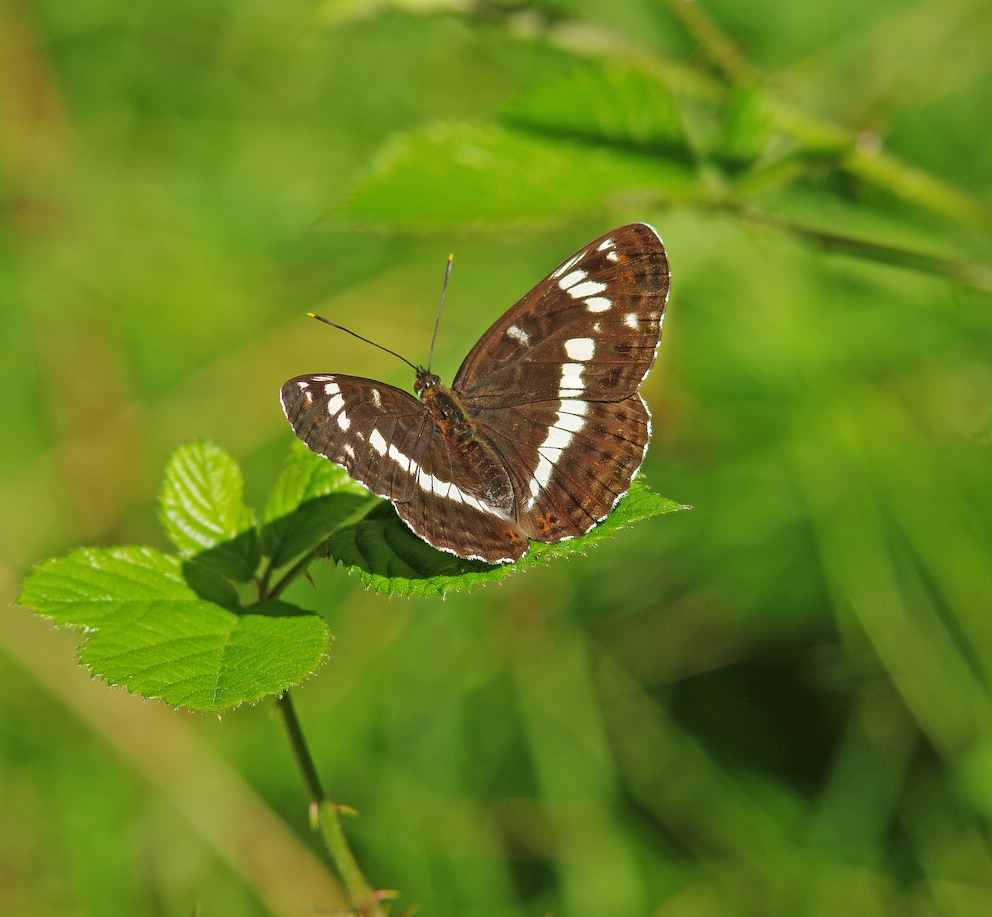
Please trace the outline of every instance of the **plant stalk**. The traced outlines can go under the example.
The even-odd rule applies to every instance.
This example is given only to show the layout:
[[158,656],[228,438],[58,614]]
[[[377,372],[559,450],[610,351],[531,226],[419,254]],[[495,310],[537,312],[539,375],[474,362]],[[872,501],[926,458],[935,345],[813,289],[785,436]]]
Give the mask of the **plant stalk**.
[[382,899],[393,896],[388,892],[375,892],[368,884],[349,846],[341,825],[340,812],[349,810],[330,801],[326,797],[289,694],[285,691],[278,699],[277,704],[287,730],[291,747],[310,799],[311,825],[320,831],[336,869],[342,880],[353,908],[360,917],[389,917],[381,906]]

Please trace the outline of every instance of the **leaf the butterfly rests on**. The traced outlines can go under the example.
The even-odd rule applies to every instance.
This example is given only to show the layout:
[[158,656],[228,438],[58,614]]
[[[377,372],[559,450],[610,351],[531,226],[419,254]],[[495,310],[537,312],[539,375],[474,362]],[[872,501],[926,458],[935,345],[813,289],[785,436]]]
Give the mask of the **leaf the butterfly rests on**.
[[414,533],[437,549],[489,563],[511,563],[526,554],[530,539],[551,544],[584,534],[611,513],[643,461],[650,437],[650,415],[638,389],[655,361],[669,288],[669,266],[663,243],[652,226],[640,223],[625,225],[589,243],[556,268],[482,334],[447,389],[436,375],[418,366],[414,390],[418,397],[386,384],[359,377],[330,374],[303,375],[287,381],[280,392],[283,409],[296,435],[314,452],[344,467],[352,478],[393,503],[399,515]]

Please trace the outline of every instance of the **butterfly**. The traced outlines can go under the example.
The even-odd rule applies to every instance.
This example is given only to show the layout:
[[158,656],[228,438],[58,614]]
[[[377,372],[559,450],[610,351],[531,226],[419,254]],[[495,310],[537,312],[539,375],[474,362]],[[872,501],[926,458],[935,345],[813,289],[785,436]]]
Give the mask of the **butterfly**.
[[373,493],[392,502],[399,516],[416,535],[439,550],[492,564],[515,562],[528,551],[530,539],[551,544],[585,534],[612,512],[644,460],[650,436],[650,414],[638,389],[655,361],[670,284],[669,264],[662,240],[651,225],[636,222],[616,229],[585,245],[539,282],[484,333],[462,364],[449,388],[430,370],[416,366],[415,396],[383,382],[342,374],[301,374],[282,385],[281,404],[295,435],[315,453],[339,465]]

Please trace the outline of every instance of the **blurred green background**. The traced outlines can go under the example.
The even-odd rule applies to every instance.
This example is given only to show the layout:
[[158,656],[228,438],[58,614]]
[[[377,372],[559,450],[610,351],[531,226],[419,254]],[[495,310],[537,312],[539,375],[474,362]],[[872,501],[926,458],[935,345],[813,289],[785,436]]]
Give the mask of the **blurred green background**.
[[[160,470],[175,444],[206,436],[237,455],[258,506],[292,439],[276,399],[282,381],[301,372],[350,371],[410,387],[409,369],[386,355],[305,319],[314,309],[418,361],[426,356],[446,254],[457,255],[434,366],[449,380],[479,332],[560,260],[593,237],[631,219],[656,224],[670,249],[674,287],[658,364],[644,387],[656,429],[644,472],[651,487],[695,509],[652,521],[571,562],[448,601],[381,599],[326,563],[292,598],[327,615],[336,640],[329,664],[296,697],[328,793],[362,814],[345,825],[370,881],[426,915],[722,917],[726,915],[986,915],[992,912],[992,280],[992,26],[988,0],[560,2],[546,4],[113,0],[4,0],[0,5],[0,405],[0,588],[6,605],[33,562],[81,544],[164,543],[154,516]],[[342,904],[306,823],[305,794],[270,704],[215,720],[169,711],[92,680],[70,662],[78,638],[8,607],[0,631],[0,913],[70,915],[331,913]]]

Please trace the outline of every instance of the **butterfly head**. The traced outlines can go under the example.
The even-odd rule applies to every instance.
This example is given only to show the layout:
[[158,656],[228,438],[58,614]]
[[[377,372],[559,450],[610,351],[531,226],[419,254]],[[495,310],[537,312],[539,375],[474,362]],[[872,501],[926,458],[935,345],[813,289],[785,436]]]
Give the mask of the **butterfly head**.
[[416,380],[414,384],[414,390],[417,396],[423,399],[424,393],[436,388],[442,384],[439,376],[419,366],[416,369]]

